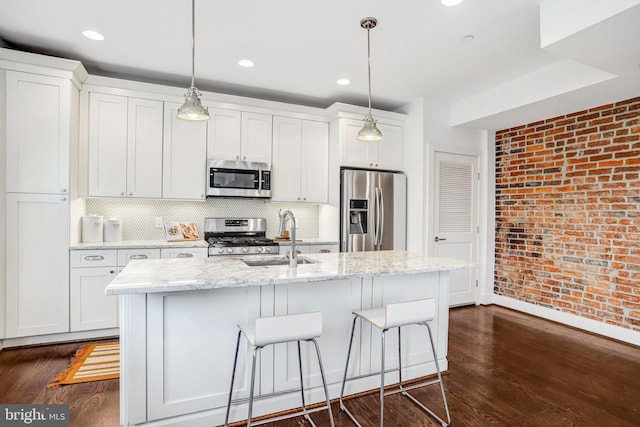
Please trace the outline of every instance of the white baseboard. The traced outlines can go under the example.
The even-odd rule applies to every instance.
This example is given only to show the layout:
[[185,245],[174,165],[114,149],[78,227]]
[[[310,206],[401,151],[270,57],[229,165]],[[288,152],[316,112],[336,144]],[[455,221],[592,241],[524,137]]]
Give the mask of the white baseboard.
[[512,309],[553,321],[624,342],[635,345],[640,346],[640,332],[635,331],[617,326],[611,325],[605,323],[552,309],[507,297],[497,295],[493,295],[491,302],[496,305]]
[[20,346],[24,346],[59,343],[73,341],[99,339],[108,337],[119,336],[119,328],[113,328],[109,329],[54,334],[14,338],[7,338],[3,340],[0,340],[0,349]]

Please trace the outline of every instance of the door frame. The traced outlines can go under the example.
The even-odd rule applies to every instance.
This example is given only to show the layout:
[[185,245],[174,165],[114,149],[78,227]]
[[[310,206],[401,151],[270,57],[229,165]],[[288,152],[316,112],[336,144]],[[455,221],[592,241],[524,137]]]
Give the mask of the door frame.
[[[478,188],[478,222],[479,228],[477,254],[478,270],[476,275],[478,282],[475,299],[475,305],[490,303],[492,292],[492,286],[489,285],[487,267],[488,260],[487,255],[488,234],[487,212],[495,202],[489,200],[487,189],[487,172],[489,168],[487,164],[487,158],[482,149],[478,149],[469,147],[438,144],[426,144],[426,158],[427,170],[425,175],[426,183],[425,212],[427,212],[426,225],[424,233],[425,253],[434,256],[435,220],[435,185],[437,181],[435,174],[436,153],[444,153],[449,154],[471,156],[477,158],[477,170],[479,175]],[[486,132],[482,134],[484,141],[489,140]]]

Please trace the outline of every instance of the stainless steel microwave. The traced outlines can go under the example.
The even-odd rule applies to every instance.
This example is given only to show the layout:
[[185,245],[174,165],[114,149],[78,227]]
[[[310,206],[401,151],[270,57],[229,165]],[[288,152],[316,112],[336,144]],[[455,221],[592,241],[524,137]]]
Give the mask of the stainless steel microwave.
[[207,169],[208,173],[207,182],[207,197],[234,197],[257,198],[271,198],[271,164],[267,163],[240,161],[222,160],[213,160],[211,159],[207,161]]

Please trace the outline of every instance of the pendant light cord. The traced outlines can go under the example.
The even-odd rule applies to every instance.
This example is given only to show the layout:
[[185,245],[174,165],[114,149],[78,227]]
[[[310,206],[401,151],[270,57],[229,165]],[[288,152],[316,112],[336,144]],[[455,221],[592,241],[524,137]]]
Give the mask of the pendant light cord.
[[370,28],[367,28],[367,34],[368,56],[368,100],[369,114],[371,114],[371,59],[370,38]]
[[192,74],[191,87],[194,87],[195,73],[195,0],[192,0]]

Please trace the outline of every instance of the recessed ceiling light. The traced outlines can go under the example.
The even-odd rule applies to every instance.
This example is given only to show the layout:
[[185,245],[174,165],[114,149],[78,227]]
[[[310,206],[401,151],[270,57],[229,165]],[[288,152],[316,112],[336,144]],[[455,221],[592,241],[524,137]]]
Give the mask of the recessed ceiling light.
[[446,6],[455,6],[460,4],[465,0],[441,0],[441,3]]
[[335,82],[339,85],[345,86],[350,84],[352,82],[349,79],[345,78],[341,78],[339,79]]
[[255,65],[254,62],[248,59],[243,59],[237,62],[242,67],[246,68],[250,68],[254,66]]
[[99,41],[104,40],[104,36],[101,34],[95,31],[90,30],[86,30],[82,32],[83,36],[92,40],[94,40]]
[[474,35],[465,35],[460,39],[461,43],[466,44],[471,43],[474,39],[475,38]]

